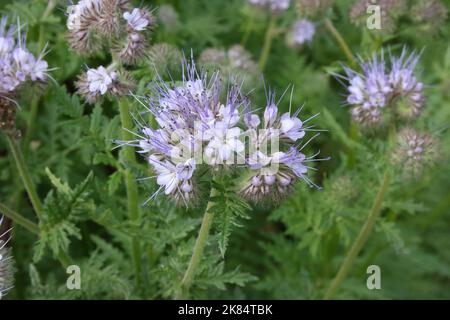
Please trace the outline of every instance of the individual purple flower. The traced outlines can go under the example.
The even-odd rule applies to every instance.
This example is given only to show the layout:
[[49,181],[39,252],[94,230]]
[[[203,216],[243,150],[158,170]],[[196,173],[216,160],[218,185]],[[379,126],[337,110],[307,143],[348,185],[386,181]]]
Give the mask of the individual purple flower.
[[415,70],[420,56],[414,52],[408,55],[405,48],[399,58],[390,54],[388,63],[385,61],[382,52],[381,57],[374,55],[372,59],[368,61],[360,60],[361,73],[345,66],[346,77],[343,77],[350,83],[347,87],[348,92],[347,99],[347,103],[353,107],[352,114],[354,121],[364,126],[376,126],[382,123],[384,113],[389,112],[395,117],[398,116],[405,119],[410,119],[419,116],[425,104],[425,98],[423,94],[424,85],[419,81],[415,75]]
[[135,8],[130,12],[126,12],[122,15],[127,22],[129,27],[136,31],[141,31],[146,30],[146,29],[150,24],[151,23],[149,15],[145,10],[137,8]]
[[314,23],[306,19],[302,19],[294,23],[290,31],[287,35],[287,41],[289,46],[294,47],[299,47],[307,43],[311,42],[314,37],[316,29]]

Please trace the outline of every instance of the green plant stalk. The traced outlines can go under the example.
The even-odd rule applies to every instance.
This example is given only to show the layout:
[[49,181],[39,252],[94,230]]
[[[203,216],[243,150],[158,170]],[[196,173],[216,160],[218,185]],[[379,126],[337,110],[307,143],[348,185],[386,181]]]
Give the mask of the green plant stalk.
[[[7,134],[7,139],[17,167],[18,171],[34,210],[39,221],[42,221],[43,217],[43,207],[41,203],[40,199],[36,191],[24,159],[23,155],[19,146],[13,136]],[[68,254],[64,252],[60,251],[57,256],[58,259],[65,268],[72,264],[72,260]]]
[[247,22],[247,23],[244,34],[241,41],[241,45],[245,47],[246,44],[252,32],[254,23],[254,13],[250,14],[249,19]]
[[338,43],[341,49],[353,66],[357,63],[357,62],[350,49],[345,40],[334,26],[330,19],[325,19],[325,26],[327,30],[331,33]]
[[35,189],[29,173],[23,156],[19,146],[13,136],[7,134],[7,139],[10,146],[10,149],[13,155],[18,171],[28,195],[35,212],[39,220],[42,220],[43,216],[43,208],[39,198]]
[[[129,169],[125,169],[124,173],[125,177],[125,184],[127,192],[127,206],[129,219],[133,222],[137,221],[139,217],[138,191],[135,177]],[[119,99],[119,104],[120,116],[123,128],[122,139],[125,141],[129,141],[135,139],[130,131],[133,129],[133,123],[130,112],[129,105],[127,98],[123,97]],[[140,241],[138,237],[132,237],[132,253],[136,276],[136,283],[138,287],[141,287],[142,274],[141,245]],[[136,161],[135,153],[132,147],[128,146],[124,146],[122,150],[122,156],[125,161],[131,163],[135,163]]]
[[261,72],[263,72],[267,63],[268,57],[270,53],[271,48],[275,32],[276,22],[276,16],[273,15],[270,20],[269,25],[266,32],[265,37],[264,43],[261,55],[259,61],[259,67]]
[[374,227],[376,221],[379,216],[384,197],[388,189],[390,181],[390,174],[388,170],[384,174],[383,180],[377,194],[372,208],[363,226],[340,267],[338,272],[329,287],[324,296],[325,301],[333,298],[341,282],[345,279],[357,256],[365,244]]
[[178,300],[181,299],[185,299],[189,292],[191,286],[194,279],[197,268],[201,260],[206,242],[213,220],[214,214],[210,212],[212,207],[213,203],[211,199],[217,195],[217,190],[213,187],[211,187],[210,198],[205,211],[199,233],[195,243],[192,255],[187,269],[185,273],[181,282],[180,287],[174,298]]
[[22,226],[29,231],[37,235],[39,235],[39,229],[38,225],[14,211],[5,206],[4,204],[0,203],[0,213],[17,223]]

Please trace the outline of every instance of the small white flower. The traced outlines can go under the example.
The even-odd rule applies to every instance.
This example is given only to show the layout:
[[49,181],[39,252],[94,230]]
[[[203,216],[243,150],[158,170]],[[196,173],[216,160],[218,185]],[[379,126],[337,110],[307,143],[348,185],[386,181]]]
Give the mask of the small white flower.
[[144,11],[137,8],[133,8],[132,12],[125,12],[123,15],[124,19],[127,20],[129,26],[134,30],[138,31],[142,31],[146,29],[150,22],[148,18],[148,14],[147,16]]
[[89,83],[89,91],[93,93],[101,93],[103,96],[107,92],[110,86],[117,77],[116,72],[108,72],[108,70],[102,66],[98,67],[100,68],[94,69],[89,69],[87,72],[87,80]]

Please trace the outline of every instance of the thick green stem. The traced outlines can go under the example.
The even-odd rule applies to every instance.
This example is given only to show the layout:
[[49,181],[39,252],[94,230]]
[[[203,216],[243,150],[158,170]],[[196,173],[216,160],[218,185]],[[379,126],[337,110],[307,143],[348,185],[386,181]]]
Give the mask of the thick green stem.
[[180,288],[175,297],[175,299],[184,299],[188,294],[194,278],[198,265],[201,260],[206,242],[207,237],[209,233],[211,227],[214,214],[210,212],[213,204],[212,199],[217,193],[216,189],[212,187],[210,195],[210,199],[207,205],[200,229],[187,270],[186,271],[181,282]]
[[[125,184],[127,192],[127,206],[129,219],[133,222],[137,221],[139,217],[138,190],[135,177],[129,169],[124,170],[125,178]],[[120,116],[123,128],[122,139],[125,141],[129,141],[134,139],[133,134],[130,132],[133,128],[133,123],[127,99],[124,97],[119,99]],[[138,287],[140,287],[142,278],[141,253],[141,244],[138,237],[132,237],[132,253],[136,276],[136,283]],[[128,146],[124,146],[122,150],[122,156],[124,161],[130,164],[135,163],[136,160],[135,153],[132,147]]]
[[23,156],[19,146],[13,136],[7,134],[7,139],[17,167],[18,171],[28,195],[35,212],[39,220],[42,220],[43,208],[34,186]]
[[37,235],[39,235],[39,229],[38,225],[14,211],[5,206],[4,204],[0,203],[0,213],[22,226],[29,231]]
[[346,42],[339,32],[334,26],[330,19],[325,19],[325,26],[330,33],[331,33],[338,43],[341,49],[344,53],[349,61],[350,61],[352,65],[356,64],[356,60]]
[[267,63],[268,57],[269,56],[271,47],[275,32],[276,22],[276,17],[277,16],[273,15],[270,20],[269,25],[266,32],[265,37],[263,48],[261,54],[259,61],[259,67],[261,72],[263,72]]
[[375,223],[380,213],[383,200],[389,186],[390,180],[390,175],[387,169],[384,175],[382,183],[376,197],[372,208],[363,226],[340,267],[338,272],[325,294],[324,299],[328,300],[333,298],[340,284],[344,280],[353,264],[357,256],[363,247],[372,231]]

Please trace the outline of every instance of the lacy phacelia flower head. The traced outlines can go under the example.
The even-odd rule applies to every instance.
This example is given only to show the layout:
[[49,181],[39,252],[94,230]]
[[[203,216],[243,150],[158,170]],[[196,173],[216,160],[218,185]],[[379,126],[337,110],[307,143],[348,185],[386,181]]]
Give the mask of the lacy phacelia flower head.
[[88,69],[86,72],[81,75],[76,83],[77,91],[89,104],[98,101],[103,96],[107,94],[114,96],[122,96],[128,94],[133,86],[133,82],[130,76],[124,71],[119,72],[112,67],[111,66],[107,68],[100,66],[101,67]]
[[[187,205],[198,189],[195,174],[200,167],[215,171],[224,168],[239,170],[246,167],[254,176],[249,181],[261,179],[267,187],[250,191],[245,180],[244,194],[256,200],[262,193],[272,195],[286,192],[296,180],[301,179],[313,184],[307,176],[308,168],[307,163],[314,160],[300,153],[303,147],[298,148],[295,143],[300,144],[309,127],[305,127],[303,122],[297,118],[298,113],[288,113],[278,116],[278,109],[273,98],[265,111],[263,125],[257,115],[251,113],[249,100],[241,92],[241,86],[233,85],[226,86],[222,84],[219,71],[208,77],[205,72],[201,72],[196,69],[194,62],[189,63],[185,62],[183,66],[184,73],[182,82],[170,85],[159,79],[153,86],[153,94],[143,102],[156,119],[159,128],[154,129],[149,126],[140,124],[141,128],[137,140],[124,143],[138,147],[156,173],[156,181],[160,187],[150,199],[162,192]],[[273,140],[278,141],[284,146],[289,146],[284,152],[277,152],[273,145],[269,154],[265,148]],[[258,129],[261,124],[262,134]],[[252,152],[245,152],[250,148]],[[278,173],[277,167],[281,168]]]
[[439,147],[439,141],[428,133],[422,133],[410,128],[405,128],[398,134],[398,144],[397,149],[394,155],[394,162],[408,175],[416,177],[421,174],[423,168],[432,164],[438,159],[439,155],[438,151]]
[[256,7],[265,9],[269,10],[274,13],[279,13],[288,9],[289,8],[290,0],[249,0],[250,4]]
[[43,59],[44,53],[39,54],[36,58],[26,47],[26,35],[21,32],[19,24],[17,27],[13,26],[7,28],[7,18],[3,17],[0,21],[0,94],[11,93],[15,91],[20,85],[26,81],[45,81],[48,76],[48,63]]
[[129,0],[81,0],[75,5],[69,6],[68,11],[67,27],[69,34],[69,42],[72,48],[79,53],[84,54],[100,49],[105,37],[113,41],[114,45],[113,50],[116,55],[126,64],[133,64],[144,57],[146,46],[146,37],[144,33],[154,27],[155,21],[150,12],[146,9],[129,7]]
[[425,98],[423,94],[424,83],[419,82],[414,73],[420,56],[413,52],[408,56],[407,51],[404,49],[400,57],[390,55],[388,64],[383,58],[376,55],[368,62],[361,61],[362,74],[346,67],[345,70],[347,75],[346,79],[349,83],[348,90],[347,103],[353,107],[352,112],[353,119],[358,123],[364,126],[375,126],[381,124],[383,114],[390,112],[392,116],[398,116],[404,119],[411,119],[420,115],[425,104]]
[[[3,236],[11,230],[6,230],[4,234],[0,234],[0,301],[13,286],[14,282],[14,264],[10,249],[7,246],[9,239],[3,241]],[[0,216],[0,233],[3,219],[3,216]]]
[[288,46],[295,48],[303,45],[306,43],[311,42],[315,34],[315,24],[310,21],[306,19],[303,19],[295,22],[287,36],[286,41],[287,39]]
[[301,108],[292,114],[291,111],[280,114],[273,94],[271,94],[266,105],[262,120],[258,115],[248,112],[245,116],[245,122],[250,136],[255,143],[250,145],[247,161],[249,168],[249,175],[245,177],[241,191],[246,198],[255,201],[261,201],[265,199],[278,200],[286,196],[292,188],[296,181],[303,180],[310,186],[317,187],[308,175],[312,168],[309,163],[316,161],[329,160],[316,158],[319,152],[308,158],[302,151],[318,134],[306,141],[304,139],[307,131],[314,131],[313,126],[305,126],[314,116],[304,121],[298,118]]
[[14,130],[16,106],[14,99],[22,84],[28,81],[34,82],[47,80],[49,71],[47,62],[43,58],[45,54],[44,51],[35,57],[26,47],[26,36],[21,29],[20,25],[7,27],[7,17],[0,18],[0,129],[10,131]]

